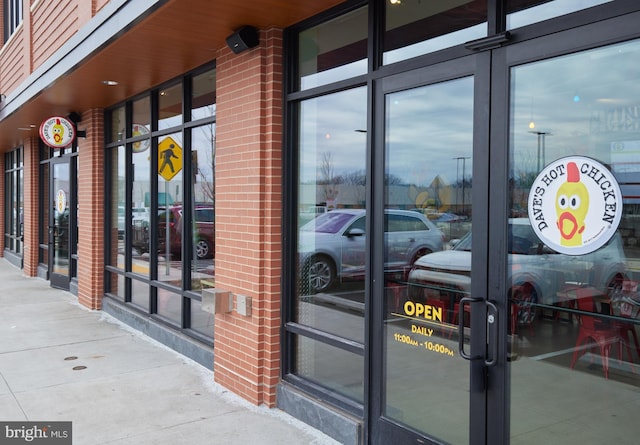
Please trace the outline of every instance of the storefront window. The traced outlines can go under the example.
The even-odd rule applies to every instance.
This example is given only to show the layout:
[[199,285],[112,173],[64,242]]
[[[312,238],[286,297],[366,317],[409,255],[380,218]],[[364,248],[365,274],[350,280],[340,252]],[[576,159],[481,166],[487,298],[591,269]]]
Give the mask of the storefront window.
[[304,90],[358,75],[366,73],[367,69],[367,35],[368,31],[367,20],[368,8],[364,7],[299,33],[299,53],[298,58],[299,80],[298,88]]
[[158,128],[160,130],[171,128],[182,124],[182,106],[183,102],[182,93],[182,84],[177,84],[179,85],[170,86],[163,88],[159,91]]
[[[48,246],[49,238],[48,224],[39,224],[39,244],[40,244],[38,261],[40,267],[48,268],[49,252]],[[50,178],[49,174],[50,168],[49,164],[41,162],[39,167],[40,187],[40,196],[48,197],[50,192],[49,187]],[[40,199],[38,205],[39,211],[42,216],[40,220],[48,222],[49,220],[49,210],[48,199]]]
[[111,151],[111,162],[113,166],[111,181],[111,236],[112,242],[109,256],[111,265],[124,271],[124,247],[125,225],[126,221],[125,212],[125,148],[121,145]]
[[[213,335],[212,319],[200,309],[198,298],[202,287],[214,287],[214,189],[215,127],[215,70],[209,69],[191,77],[185,77],[193,89],[183,88],[182,83],[173,83],[130,102],[131,116],[124,112],[126,106],[116,108],[108,118],[113,126],[112,135],[113,143],[109,144],[111,169],[110,182],[112,209],[111,230],[112,234],[111,259],[107,267],[109,273],[110,295],[158,317],[171,325],[209,337]],[[183,119],[182,106],[189,101],[192,105],[191,118],[201,124],[192,128]],[[158,98],[158,121],[152,120],[152,98],[155,93]],[[193,90],[191,98],[183,98],[183,92]],[[125,138],[123,128],[130,129]]]
[[118,142],[124,140],[125,136],[125,107],[120,107],[111,111],[110,122],[111,133],[107,135],[108,142]]
[[[128,223],[131,227],[131,253],[134,259],[131,271],[149,277],[149,254],[151,249],[149,232],[150,228],[151,205],[152,193],[150,185],[152,171],[150,153],[151,139],[145,139],[131,144],[131,158],[133,175],[131,207],[131,218]],[[135,124],[139,128],[146,128],[145,124]]]
[[190,234],[192,250],[191,261],[192,265],[191,288],[197,290],[214,286],[215,219],[215,202],[214,173],[216,128],[215,123],[192,128],[192,146],[191,157],[192,173],[191,178],[192,214],[190,226],[183,227],[184,233]]
[[385,1],[386,15],[386,31],[384,35],[384,51],[383,62],[388,64],[425,54],[483,37],[487,35],[487,0],[427,1]]
[[22,254],[22,238],[24,221],[23,202],[23,163],[22,159],[23,148],[18,148],[5,154],[5,180],[5,248],[17,254]]
[[[362,357],[327,344],[300,336],[296,343],[296,366],[295,371],[298,375],[357,401],[362,402],[364,395],[364,362]],[[336,366],[339,362],[340,372],[336,374]]]
[[182,238],[181,234],[183,206],[183,190],[182,186],[184,149],[182,133],[174,133],[158,139],[158,173],[157,177],[158,185],[158,212],[156,219],[158,246],[158,280],[167,282],[181,288],[181,282],[179,270],[172,270],[172,260],[180,259],[182,250]]
[[[299,176],[297,217],[298,221],[298,253],[299,263],[298,277],[297,322],[360,343],[364,342],[364,299],[366,196],[366,89],[362,87],[305,101],[300,104]],[[347,361],[354,363],[360,372],[348,375],[348,379],[362,379],[363,358],[335,348],[322,346],[315,342],[301,339],[298,343],[298,362],[306,364],[298,369],[304,373],[314,370],[309,376],[315,379],[322,375],[334,377],[324,382],[351,397],[362,400],[361,382],[353,388],[350,381],[348,389],[341,380],[347,375],[336,375],[323,368],[347,356]]]
[[216,79],[215,70],[210,70],[193,77],[192,84],[191,113],[191,121],[193,121],[209,117],[215,117],[216,113],[216,86],[215,88]]

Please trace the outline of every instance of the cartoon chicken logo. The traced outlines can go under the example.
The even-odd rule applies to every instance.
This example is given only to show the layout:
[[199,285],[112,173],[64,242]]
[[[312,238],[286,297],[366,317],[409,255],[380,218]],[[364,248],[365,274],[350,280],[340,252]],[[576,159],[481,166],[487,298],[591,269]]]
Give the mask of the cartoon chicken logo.
[[53,139],[56,144],[61,144],[63,140],[64,136],[64,128],[61,124],[60,119],[56,119],[56,123],[52,126],[52,135]]
[[581,182],[579,169],[575,162],[569,162],[567,165],[567,181],[559,186],[556,196],[556,202],[557,226],[560,232],[560,244],[564,246],[581,246],[583,243],[582,235],[585,229],[585,220],[589,206],[589,193],[586,186]]

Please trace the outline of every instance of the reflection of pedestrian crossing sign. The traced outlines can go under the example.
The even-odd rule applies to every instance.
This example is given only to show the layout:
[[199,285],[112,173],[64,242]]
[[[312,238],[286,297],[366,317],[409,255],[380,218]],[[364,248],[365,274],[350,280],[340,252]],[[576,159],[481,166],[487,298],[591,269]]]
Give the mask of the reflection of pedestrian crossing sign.
[[183,157],[182,154],[182,149],[175,140],[170,137],[167,137],[158,144],[158,174],[163,177],[167,181],[169,181],[182,170]]

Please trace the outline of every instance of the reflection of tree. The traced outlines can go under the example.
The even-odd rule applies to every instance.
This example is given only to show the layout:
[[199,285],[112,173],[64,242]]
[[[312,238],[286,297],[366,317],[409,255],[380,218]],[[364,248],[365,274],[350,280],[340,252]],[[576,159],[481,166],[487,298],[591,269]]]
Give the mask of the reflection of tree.
[[[210,147],[204,147],[199,150],[194,149],[192,152],[194,187],[194,192],[200,201],[213,203],[215,199],[215,153],[216,149],[215,144],[216,140],[215,125],[214,123],[198,127],[199,131],[205,136],[201,140],[210,142]],[[210,105],[211,108],[215,111],[215,107]],[[199,159],[203,155],[205,159]],[[196,193],[196,186],[199,193]]]
[[[318,170],[318,174],[319,178],[315,184],[322,187],[322,194],[324,202],[330,202],[336,199],[342,187],[346,192],[349,199],[354,199],[356,203],[364,204],[366,199],[366,188],[367,178],[365,170],[356,170],[339,175],[335,173],[335,168],[331,152],[322,152],[320,160],[320,166]],[[392,174],[385,174],[385,186],[403,185],[403,179]]]
[[535,172],[520,170],[513,174],[509,181],[510,190],[509,191],[510,209],[513,216],[524,216],[526,213],[529,191],[537,175]]
[[317,184],[322,186],[324,199],[326,201],[331,201],[335,200],[338,194],[338,184],[341,182],[339,177],[335,176],[335,169],[331,152],[321,152],[320,166],[318,172],[320,177]]

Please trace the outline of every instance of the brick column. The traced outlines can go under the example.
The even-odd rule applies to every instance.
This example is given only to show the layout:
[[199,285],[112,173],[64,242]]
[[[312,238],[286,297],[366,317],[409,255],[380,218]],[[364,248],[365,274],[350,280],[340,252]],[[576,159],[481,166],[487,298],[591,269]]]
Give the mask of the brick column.
[[[0,208],[3,213],[6,205],[5,195],[6,196],[5,184],[5,180],[4,176],[6,168],[5,167],[5,156],[0,154],[0,169],[3,173],[2,179],[0,181]],[[0,257],[4,257],[5,241],[4,237],[5,231],[5,219],[3,216],[0,220]]]
[[282,31],[275,29],[260,32],[260,46],[237,55],[225,48],[219,52],[217,60],[217,116],[216,183],[216,287],[232,291],[237,305],[237,294],[252,298],[252,311],[249,317],[241,315],[235,310],[228,314],[217,314],[215,321],[215,339],[214,380],[255,404],[273,407],[280,373],[280,318],[282,132]]
[[104,164],[105,157],[104,146],[104,127],[102,110],[90,110],[82,114],[82,121],[78,123],[78,130],[86,130],[86,138],[79,138],[78,172],[78,299],[79,303],[91,309],[101,309],[102,299],[104,292],[103,280],[104,276],[104,199],[105,195]]
[[[38,140],[36,137],[23,140],[24,158],[24,195],[23,211],[24,213],[23,235],[24,237],[23,268],[25,276],[36,276],[39,262],[39,218],[40,202],[42,201],[44,205],[48,205],[48,195],[40,196],[39,181],[49,179],[39,177],[39,161],[40,161]],[[48,221],[44,221],[45,228],[48,224]]]

